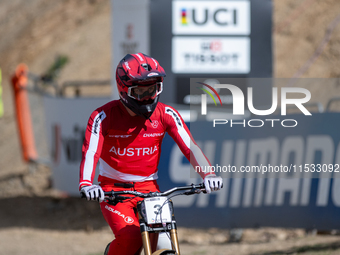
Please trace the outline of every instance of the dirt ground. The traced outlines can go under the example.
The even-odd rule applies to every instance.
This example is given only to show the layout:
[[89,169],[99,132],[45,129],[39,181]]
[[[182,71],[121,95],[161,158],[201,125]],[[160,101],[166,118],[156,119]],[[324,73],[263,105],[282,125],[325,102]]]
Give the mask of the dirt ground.
[[[78,255],[82,254],[89,255],[101,255],[105,246],[112,240],[113,235],[102,216],[97,202],[90,202],[72,197],[67,197],[57,191],[35,186],[35,189],[29,186],[31,179],[25,177],[23,181],[27,186],[28,192],[24,195],[11,196],[11,195],[0,198],[0,255],[19,255],[23,254],[32,255],[56,254]],[[243,255],[254,254],[308,254],[312,255],[325,254],[340,254],[340,237],[336,231],[322,235],[312,231],[308,232],[302,229],[284,229],[274,228],[244,229],[241,240],[235,240],[235,234],[231,235],[230,229],[195,229],[178,227],[179,238],[182,254],[192,255],[197,254],[226,255],[239,254]],[[31,178],[35,180],[34,176],[48,174],[45,168],[39,168]]]
[[[102,217],[97,203],[83,201],[77,198],[72,198],[51,188],[50,169],[45,166],[29,166],[23,162],[15,122],[12,95],[9,79],[17,64],[25,61],[32,73],[42,75],[59,54],[67,55],[70,61],[60,74],[58,83],[69,80],[109,79],[111,75],[110,1],[106,0],[2,0],[0,4],[0,64],[3,80],[3,97],[5,113],[0,122],[0,255],[32,254],[37,255],[54,254],[77,255],[99,255],[113,236]],[[340,78],[340,27],[339,20],[340,0],[273,0],[274,8],[273,22],[274,77]],[[241,241],[237,243],[231,241],[229,230],[219,229],[191,229],[179,228],[179,235],[182,254],[208,254],[212,255],[233,254],[340,254],[340,236],[335,232],[323,235],[298,229],[283,229],[265,228],[244,230]],[[311,94],[317,94],[324,106],[330,96],[339,95],[339,85],[335,84],[329,91],[317,86]],[[33,117],[39,116],[39,106],[32,106]],[[46,153],[43,146],[37,149],[42,153]],[[43,137],[37,136],[38,143]]]

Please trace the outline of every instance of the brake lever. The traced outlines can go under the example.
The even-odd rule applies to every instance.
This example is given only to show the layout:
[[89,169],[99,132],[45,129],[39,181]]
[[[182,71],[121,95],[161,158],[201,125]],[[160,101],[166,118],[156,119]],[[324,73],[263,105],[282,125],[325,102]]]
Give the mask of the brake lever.
[[204,192],[203,190],[195,188],[194,188],[189,191],[183,193],[184,195],[188,195],[199,194],[203,191]]

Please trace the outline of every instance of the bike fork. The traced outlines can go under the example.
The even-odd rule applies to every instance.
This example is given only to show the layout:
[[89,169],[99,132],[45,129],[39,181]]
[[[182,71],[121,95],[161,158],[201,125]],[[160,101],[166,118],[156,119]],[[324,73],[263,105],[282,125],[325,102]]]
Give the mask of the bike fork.
[[[145,224],[142,223],[141,226],[141,234],[143,243],[144,251],[145,255],[152,255],[152,248],[150,239],[150,235]],[[179,245],[177,231],[176,224],[174,223],[172,223],[172,228],[170,231],[171,241],[174,251],[175,249],[176,255],[180,255]],[[166,250],[165,248],[164,252]]]
[[178,229],[174,228],[170,230],[171,242],[174,247],[175,250],[177,255],[180,255],[179,244],[178,239],[177,230]]
[[[153,253],[152,254],[152,249],[156,247],[157,241],[154,243],[155,247],[153,247],[151,242],[150,239],[150,233],[148,232],[160,232],[164,231],[163,228],[158,228],[160,229],[150,227],[146,224],[146,220],[143,216],[142,210],[143,212],[142,205],[143,201],[137,203],[137,213],[139,221],[144,251],[145,255],[155,255],[170,254],[174,252],[174,250],[176,255],[180,255],[179,245],[177,231],[176,221],[173,213],[173,209],[172,210],[172,222],[167,223],[165,228],[166,232],[170,233],[172,250],[165,249],[159,250]],[[173,208],[172,203],[171,199],[169,201],[171,204],[171,208]]]
[[151,248],[151,244],[149,234],[149,233],[150,232],[146,231],[146,230],[141,233],[142,237],[143,244],[144,250],[145,255],[151,255],[152,253]]

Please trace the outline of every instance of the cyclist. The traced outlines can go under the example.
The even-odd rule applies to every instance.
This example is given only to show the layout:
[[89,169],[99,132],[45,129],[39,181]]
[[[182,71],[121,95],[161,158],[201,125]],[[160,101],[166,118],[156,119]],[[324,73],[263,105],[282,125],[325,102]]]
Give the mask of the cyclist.
[[[120,100],[114,100],[96,109],[91,115],[88,122],[82,152],[82,159],[80,167],[80,177],[79,190],[90,200],[99,200],[103,216],[113,231],[115,238],[107,248],[107,254],[138,254],[142,246],[138,220],[134,209],[140,198],[135,198],[113,206],[104,202],[104,191],[119,190],[134,190],[142,192],[160,191],[156,181],[158,177],[158,164],[160,157],[162,139],[166,131],[178,145],[182,152],[194,167],[201,167],[210,165],[209,161],[195,142],[181,116],[174,108],[159,102],[159,96],[163,89],[163,78],[167,75],[156,59],[141,53],[126,55],[119,63],[116,70],[116,80]],[[222,184],[222,178],[217,176],[212,172],[198,171],[204,182],[207,193],[221,189]],[[99,160],[99,180],[100,186],[93,184],[96,166]]]

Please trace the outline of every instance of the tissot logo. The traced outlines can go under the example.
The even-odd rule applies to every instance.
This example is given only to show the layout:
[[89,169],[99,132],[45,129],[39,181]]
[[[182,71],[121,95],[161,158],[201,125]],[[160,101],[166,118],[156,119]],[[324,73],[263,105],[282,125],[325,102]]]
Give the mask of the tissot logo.
[[219,40],[213,40],[209,42],[205,42],[201,43],[201,50],[204,51],[208,51],[221,52],[223,49],[223,45],[221,41]]
[[[281,90],[281,115],[283,116],[287,115],[287,105],[295,105],[304,115],[309,116],[313,115],[305,108],[303,104],[308,102],[311,97],[310,91],[304,88],[290,87],[283,87]],[[245,98],[241,89],[234,85],[228,84],[216,84],[214,87],[198,82],[213,91],[219,100],[222,106],[222,102],[217,92],[214,88],[220,89],[227,89],[231,92],[233,100],[233,115],[245,115]],[[245,127],[247,123],[249,127],[262,127],[265,123],[269,123],[273,128],[278,120],[283,127],[294,127],[298,124],[296,120],[292,119],[281,120],[277,119],[265,119],[265,121],[258,119],[251,119],[246,122],[245,120],[241,121],[237,121],[222,119],[213,119],[213,126],[229,123],[231,127],[240,124]],[[273,114],[276,110],[278,106],[278,88],[272,88],[272,104],[270,108],[265,110],[260,110],[255,108],[253,102],[253,88],[248,86],[247,93],[247,101],[248,109],[253,115],[266,116]],[[203,88],[198,88],[208,93],[201,95],[201,115],[207,115],[207,95],[208,94],[214,101],[217,107],[217,104],[213,94],[209,91]],[[302,98],[293,99],[288,97],[287,95],[292,93],[303,95]]]
[[174,73],[219,73],[223,74],[230,73],[250,73],[250,39],[246,37],[206,37],[184,36],[177,36],[172,39],[173,51],[172,69]]

